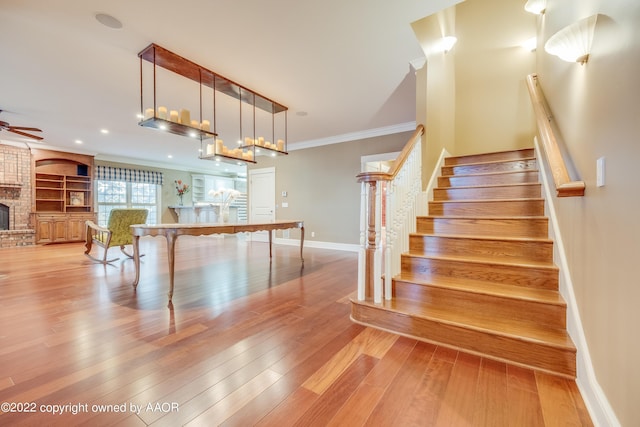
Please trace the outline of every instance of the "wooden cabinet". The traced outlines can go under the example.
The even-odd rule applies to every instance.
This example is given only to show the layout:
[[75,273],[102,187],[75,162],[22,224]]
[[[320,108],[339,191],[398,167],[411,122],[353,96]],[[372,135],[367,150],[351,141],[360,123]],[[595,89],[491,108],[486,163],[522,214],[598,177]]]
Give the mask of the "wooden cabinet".
[[91,213],[87,214],[68,214],[46,213],[36,213],[34,215],[36,226],[36,243],[42,244],[47,243],[56,243],[80,241],[84,241],[86,229],[85,222],[89,220],[95,221],[95,215]]
[[38,215],[38,217],[36,229],[37,243],[50,243],[66,241],[66,219],[62,217],[51,216],[47,215]]
[[85,239],[86,227],[85,222],[88,220],[95,221],[95,217],[93,214],[89,215],[77,214],[68,214],[66,222],[67,224],[66,237],[68,241],[81,241]]
[[32,153],[34,177],[33,204],[32,211],[34,224],[36,231],[36,243],[54,243],[85,240],[85,220],[95,220],[95,215],[93,207],[93,157],[91,156],[47,150],[41,150],[33,149]]

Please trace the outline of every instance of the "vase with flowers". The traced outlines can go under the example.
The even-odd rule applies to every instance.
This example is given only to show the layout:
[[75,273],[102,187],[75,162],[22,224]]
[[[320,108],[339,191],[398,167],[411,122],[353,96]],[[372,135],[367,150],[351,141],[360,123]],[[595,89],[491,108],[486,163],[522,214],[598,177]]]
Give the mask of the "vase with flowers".
[[184,181],[180,180],[177,180],[173,182],[175,182],[175,186],[179,200],[179,205],[183,207],[183,198],[184,194],[188,193],[190,189],[188,184],[182,182]]
[[241,194],[238,190],[222,188],[218,190],[210,190],[208,194],[213,197],[213,198],[216,203],[212,203],[211,206],[218,206],[218,223],[225,223],[228,221],[230,204]]

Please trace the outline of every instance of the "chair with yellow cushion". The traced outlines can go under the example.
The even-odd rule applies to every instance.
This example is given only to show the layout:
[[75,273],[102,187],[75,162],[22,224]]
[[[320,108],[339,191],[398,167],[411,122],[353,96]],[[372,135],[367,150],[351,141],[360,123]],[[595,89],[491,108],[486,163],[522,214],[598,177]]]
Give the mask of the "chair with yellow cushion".
[[[107,227],[102,227],[96,224],[92,221],[86,221],[87,228],[86,233],[85,255],[93,260],[104,264],[114,262],[120,258],[116,258],[107,260],[107,252],[110,247],[119,246],[123,254],[130,258],[134,257],[125,251],[125,246],[132,244],[132,234],[130,229],[130,225],[146,223],[148,213],[147,209],[136,209],[112,209],[109,216]],[[102,259],[98,259],[90,254],[93,243],[104,248],[104,253]]]

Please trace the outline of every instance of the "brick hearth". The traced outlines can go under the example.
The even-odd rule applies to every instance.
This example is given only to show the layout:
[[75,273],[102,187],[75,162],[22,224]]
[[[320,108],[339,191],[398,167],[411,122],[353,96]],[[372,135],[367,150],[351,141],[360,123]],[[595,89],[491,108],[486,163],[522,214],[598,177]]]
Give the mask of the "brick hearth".
[[0,230],[0,248],[33,245],[35,241],[35,231],[30,226],[30,217],[32,205],[31,155],[29,149],[0,144],[0,203],[9,207],[9,230]]

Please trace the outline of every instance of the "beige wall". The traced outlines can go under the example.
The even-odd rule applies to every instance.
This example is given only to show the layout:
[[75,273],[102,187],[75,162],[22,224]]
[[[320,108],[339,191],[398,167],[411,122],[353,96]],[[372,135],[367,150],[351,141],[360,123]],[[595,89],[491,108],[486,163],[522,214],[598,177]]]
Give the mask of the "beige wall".
[[[413,23],[412,27],[427,57],[426,70],[426,117],[418,117],[417,121],[426,123],[425,170],[432,170],[443,148],[453,155],[461,155],[482,152],[509,150],[532,146],[531,138],[535,131],[535,124],[525,83],[525,76],[535,71],[535,54],[521,47],[520,43],[535,35],[536,18],[524,11],[522,3],[509,0],[467,0],[451,8]],[[459,41],[449,53],[433,51],[438,39],[446,35],[455,35]]]
[[[396,134],[300,150],[290,151],[289,155],[272,158],[259,158],[258,164],[251,166],[251,170],[275,166],[276,174],[276,219],[302,219],[305,223],[305,240],[359,245],[360,197],[360,186],[355,179],[360,170],[362,156],[390,152],[399,152],[409,139],[413,132],[404,132]],[[286,202],[290,205],[286,208],[281,207],[282,202]],[[281,195],[284,190],[288,195],[285,199]],[[315,237],[311,237],[311,232],[315,232]],[[292,230],[291,239],[295,236]]]
[[[570,64],[549,55],[540,47],[537,53],[540,81],[578,175],[587,184],[584,198],[556,199],[562,236],[565,244],[579,310],[596,377],[622,426],[640,426],[640,341],[637,336],[640,323],[640,223],[637,216],[640,211],[640,169],[637,164],[640,156],[640,3],[636,0],[548,0],[547,13],[539,19],[540,40],[546,40],[559,29],[580,19],[597,13],[601,14],[595,32],[591,57],[586,65]],[[606,186],[596,187],[596,159],[606,157]]]
[[535,124],[525,80],[525,76],[535,71],[535,54],[521,47],[522,41],[535,36],[536,17],[523,9],[523,1],[503,0],[468,0],[456,6],[456,36],[460,40],[452,52],[455,56],[456,111],[455,116],[455,153],[458,155],[532,147],[531,136],[535,131]]
[[418,115],[416,122],[425,124],[425,131],[423,151],[423,172],[423,182],[429,179],[443,149],[451,153],[455,153],[455,103],[456,97],[455,74],[455,62],[453,52],[445,54],[435,51],[434,45],[442,36],[455,34],[455,6],[444,11],[414,22],[412,26],[418,40],[427,58],[427,62],[417,76],[417,82],[422,82],[416,89],[427,92],[418,92],[416,100],[426,102],[426,107],[416,107],[417,114],[425,114],[425,116]]

